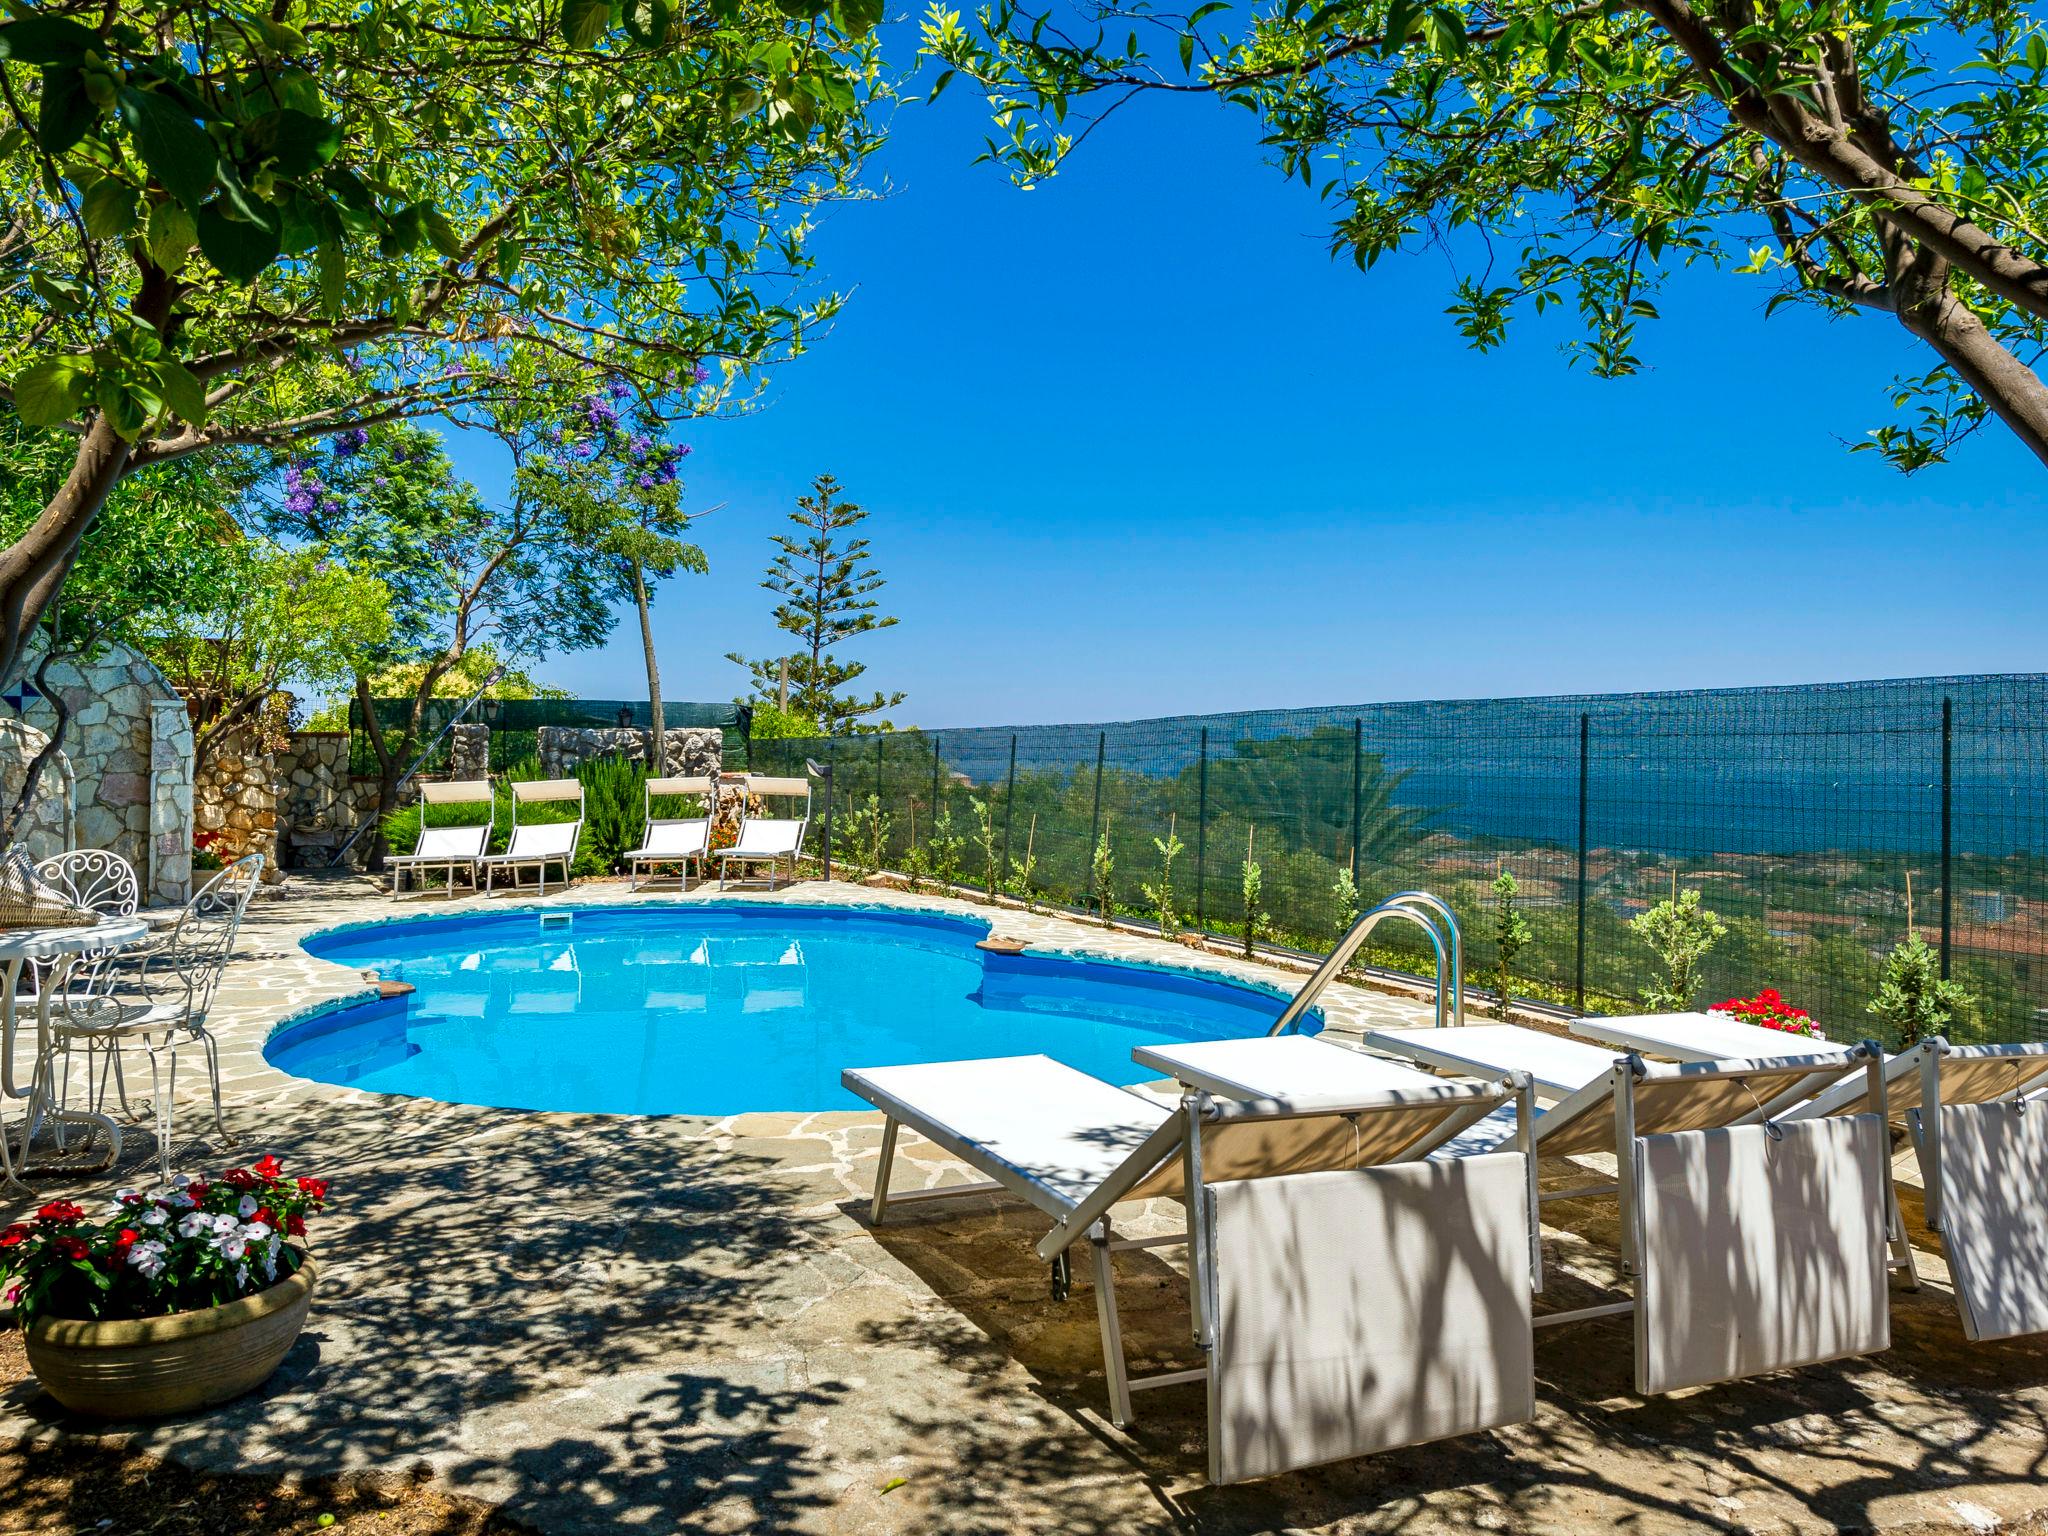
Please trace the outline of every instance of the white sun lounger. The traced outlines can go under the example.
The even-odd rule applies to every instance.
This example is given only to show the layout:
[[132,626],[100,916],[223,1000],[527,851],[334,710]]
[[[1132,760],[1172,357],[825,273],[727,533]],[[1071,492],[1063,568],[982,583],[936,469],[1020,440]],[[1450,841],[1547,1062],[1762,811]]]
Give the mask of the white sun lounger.
[[[625,855],[631,889],[639,889],[639,872],[643,866],[679,865],[686,883],[689,861],[696,860],[701,869],[708,855],[709,832],[715,815],[715,781],[706,775],[648,779],[646,786],[646,817],[642,845]],[[698,796],[704,801],[705,815],[696,818],[656,818],[653,813],[656,797],[673,797]]]
[[[1772,1117],[1853,1076],[1877,1106],[1885,1103],[1884,1059],[1874,1047],[1859,1044],[1837,1055],[1666,1064],[1606,1056],[1606,1070],[1537,1112],[1532,1141],[1538,1156],[1615,1155],[1616,1182],[1543,1192],[1544,1202],[1615,1193],[1621,1206],[1622,1271],[1636,1283],[1634,1299],[1537,1316],[1538,1327],[1625,1313],[1634,1315],[1636,1388],[1644,1394],[1661,1393],[1879,1350],[1890,1343],[1886,1269],[1911,1268],[1892,1193],[1883,1111],[1798,1121]],[[1371,1032],[1372,1047],[1480,1076],[1543,1066],[1551,1089],[1567,1088],[1599,1051],[1514,1025]],[[1459,1150],[1476,1151],[1512,1129],[1499,1114],[1459,1138]]]
[[[1921,1173],[1926,1224],[1942,1241],[1959,1314],[1968,1338],[1978,1341],[2048,1332],[2048,1097],[2048,1043],[1957,1046],[1935,1037],[1885,1060],[1886,1109],[1908,1132]],[[1702,1059],[1714,1047],[1735,1044],[1734,1031],[1778,1041],[1779,1033],[1705,1014],[1575,1021],[1573,1030],[1682,1060]],[[1787,1121],[1872,1112],[1866,1077],[1846,1077],[1785,1112]],[[1821,1052],[1844,1049],[1790,1037],[1787,1043]],[[1911,1250],[1902,1241],[1894,1248],[1912,1279]]]
[[[1054,1296],[1066,1295],[1068,1246],[1089,1240],[1113,1419],[1129,1423],[1131,1391],[1205,1379],[1210,1397],[1210,1480],[1225,1483],[1518,1421],[1533,1413],[1526,1158],[1516,1153],[1433,1161],[1426,1154],[1511,1096],[1515,1089],[1424,1078],[1368,1093],[1306,1091],[1286,1099],[1220,1100],[1193,1088],[1174,1109],[1039,1055],[844,1071],[841,1082],[887,1115],[872,1215],[879,1222],[889,1204],[1006,1190],[1028,1201],[1054,1223],[1036,1250],[1054,1265]],[[1110,1254],[1178,1243],[1191,1245],[1193,1330],[1207,1364],[1132,1381],[1126,1374]],[[905,1124],[990,1177],[986,1183],[895,1193],[888,1188],[898,1133]],[[1109,1212],[1123,1200],[1180,1198],[1189,1210],[1190,1231],[1165,1238],[1117,1239]]]
[[1587,1016],[1571,1020],[1569,1026],[1574,1035],[1624,1050],[1681,1061],[1782,1058],[1802,1055],[1839,1056],[1852,1049],[1849,1045],[1768,1029],[1708,1011],[1629,1016]]
[[[493,791],[488,780],[429,782],[420,784],[420,828],[414,849],[409,853],[386,856],[392,879],[391,895],[395,901],[402,891],[405,875],[438,868],[446,872],[449,898],[455,896],[455,875],[458,870],[468,871],[474,884],[478,859],[486,851],[494,817]],[[430,806],[481,804],[488,808],[484,822],[474,825],[432,827],[426,824]]]
[[[512,787],[513,824],[509,844],[503,853],[482,856],[477,862],[485,873],[485,894],[493,894],[495,874],[501,869],[514,874],[523,867],[536,870],[540,896],[545,894],[545,875],[548,864],[560,864],[564,885],[568,885],[584,818],[584,792],[580,779],[516,781]],[[520,822],[520,806],[575,800],[576,814],[573,820],[553,822]]]
[[743,815],[735,845],[715,852],[720,872],[720,889],[724,890],[732,864],[765,863],[768,867],[768,885],[774,889],[777,863],[788,858],[793,878],[810,814],[810,781],[806,778],[779,778],[749,775],[746,779],[743,792],[746,797],[803,798],[802,814],[783,818]]
[[2048,1044],[1953,1046],[1937,1036],[1900,1054],[1917,1068],[1921,1093],[1904,1116],[1922,1174],[1926,1225],[1940,1235],[1966,1337],[1978,1342],[2048,1332]]

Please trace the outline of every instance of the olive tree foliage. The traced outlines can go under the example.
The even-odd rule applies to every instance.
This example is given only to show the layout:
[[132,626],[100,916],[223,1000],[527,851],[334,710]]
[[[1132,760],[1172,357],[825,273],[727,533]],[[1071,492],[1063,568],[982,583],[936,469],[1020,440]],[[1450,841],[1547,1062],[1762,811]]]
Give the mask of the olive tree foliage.
[[0,555],[0,678],[18,669],[25,634],[62,585],[86,529],[121,479],[177,459],[241,445],[287,451],[295,441],[398,418],[467,415],[537,393],[552,362],[595,357],[664,414],[696,413],[802,346],[806,328],[835,304],[803,284],[810,213],[820,200],[852,189],[882,97],[869,0],[274,0],[260,8],[202,0],[53,0],[0,23],[0,390],[25,422],[67,435],[72,463],[39,514]]
[[[947,67],[984,85],[998,126],[987,152],[1026,183],[1049,175],[1112,111],[1147,94],[1211,97],[1255,114],[1281,170],[1313,186],[1333,211],[1333,246],[1365,267],[1404,244],[1442,242],[1461,266],[1449,312],[1474,346],[1498,345],[1515,314],[1566,305],[1580,317],[1573,354],[1604,377],[1637,370],[1637,332],[1670,271],[1700,264],[1758,275],[1777,286],[1772,300],[1885,318],[1925,345],[1928,368],[1891,384],[1892,415],[1864,443],[1908,471],[1937,460],[1992,415],[2048,462],[2048,393],[2038,367],[2048,332],[2048,40],[2038,13],[2009,0],[1493,0],[1223,0],[1180,14],[1137,0],[1087,0],[1052,15],[997,0],[970,22],[936,4],[925,22],[926,49]],[[1840,389],[1824,356],[1759,360],[1758,388]]]

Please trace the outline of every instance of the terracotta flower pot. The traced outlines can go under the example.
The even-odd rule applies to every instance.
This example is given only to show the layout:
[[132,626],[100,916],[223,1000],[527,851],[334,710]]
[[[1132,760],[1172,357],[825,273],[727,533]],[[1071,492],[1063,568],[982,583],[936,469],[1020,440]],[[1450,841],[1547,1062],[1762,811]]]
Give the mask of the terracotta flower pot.
[[309,1311],[318,1271],[309,1254],[291,1276],[257,1293],[211,1308],[137,1320],[95,1321],[41,1317],[25,1332],[26,1357],[39,1382],[59,1403],[75,1412],[113,1419],[155,1418],[221,1403],[248,1392],[268,1378],[297,1339]]

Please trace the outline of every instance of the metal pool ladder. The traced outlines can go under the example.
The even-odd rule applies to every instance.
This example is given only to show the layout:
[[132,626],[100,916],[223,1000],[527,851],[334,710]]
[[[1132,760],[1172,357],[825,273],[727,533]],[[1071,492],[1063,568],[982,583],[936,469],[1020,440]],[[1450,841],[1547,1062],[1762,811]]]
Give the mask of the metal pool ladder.
[[1350,962],[1372,931],[1385,920],[1398,919],[1421,927],[1430,940],[1436,961],[1435,1026],[1465,1024],[1462,978],[1462,941],[1456,918],[1447,902],[1428,892],[1413,890],[1397,893],[1361,915],[1296,994],[1268,1033],[1275,1035],[1292,1028]]

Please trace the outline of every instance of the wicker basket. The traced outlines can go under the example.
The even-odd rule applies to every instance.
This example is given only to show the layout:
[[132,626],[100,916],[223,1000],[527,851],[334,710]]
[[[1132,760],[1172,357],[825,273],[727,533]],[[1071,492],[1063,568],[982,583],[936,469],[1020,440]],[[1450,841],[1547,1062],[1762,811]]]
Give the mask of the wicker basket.
[[76,905],[68,895],[43,880],[23,847],[16,845],[0,857],[0,930],[92,926],[102,921],[98,913]]

